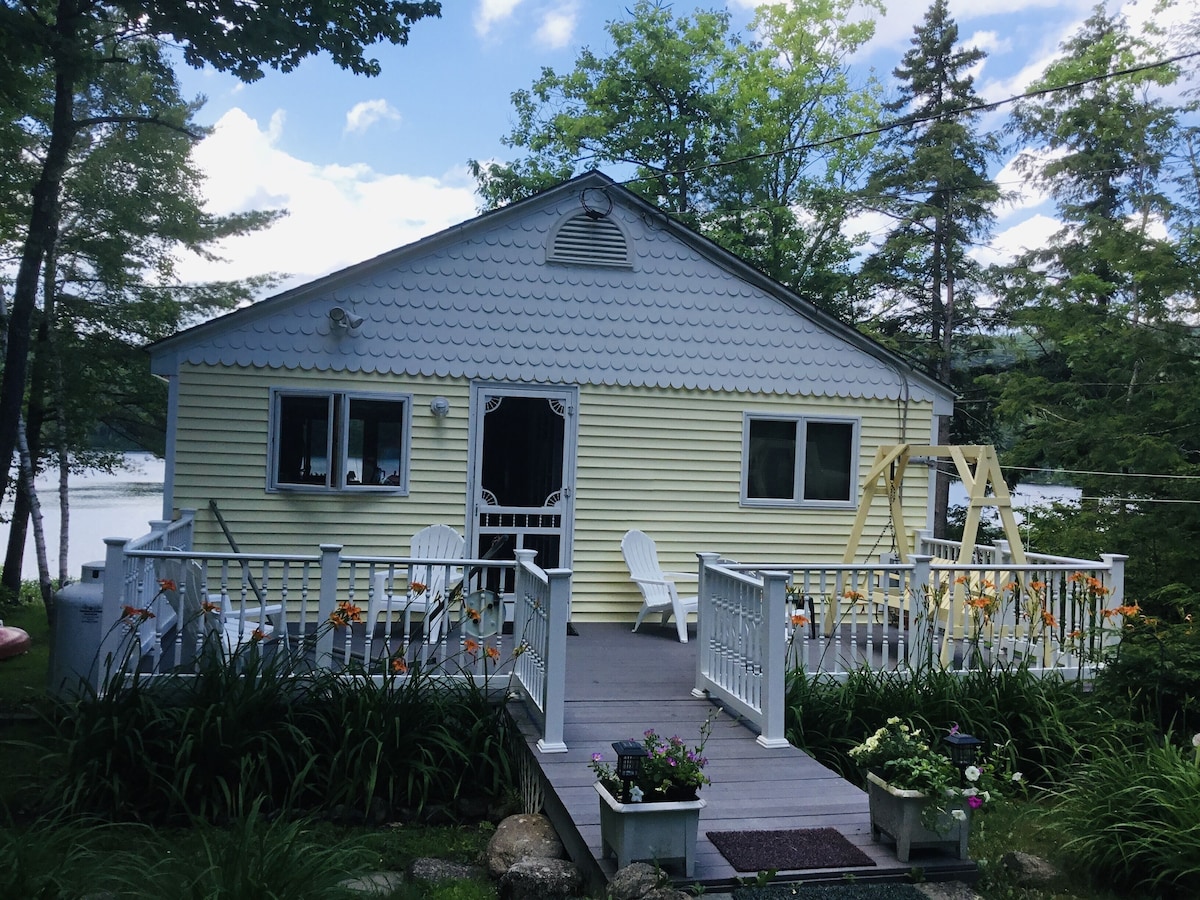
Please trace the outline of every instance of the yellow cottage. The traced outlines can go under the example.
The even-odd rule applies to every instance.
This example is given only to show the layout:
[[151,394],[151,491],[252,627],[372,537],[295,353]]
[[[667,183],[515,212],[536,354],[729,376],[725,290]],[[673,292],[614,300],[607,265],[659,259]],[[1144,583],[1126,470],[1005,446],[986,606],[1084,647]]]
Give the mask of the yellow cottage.
[[[466,536],[466,555],[482,556],[500,536],[506,549],[533,549],[541,566],[573,569],[571,616],[574,620],[633,619],[642,600],[621,558],[620,538],[631,527],[654,535],[665,568],[695,570],[697,550],[743,559],[840,560],[855,522],[861,482],[882,446],[935,443],[937,417],[951,415],[953,396],[949,389],[600,173],[588,173],[530,198],[160,341],[151,347],[153,371],[170,384],[165,513],[196,507],[195,551],[229,549],[208,503],[214,500],[243,551],[311,554],[319,543],[342,543],[347,554],[404,556],[411,534],[432,523],[447,523]],[[907,478],[903,500],[907,522],[929,522],[931,505],[925,469]],[[868,535],[886,531],[887,509],[865,522]]]

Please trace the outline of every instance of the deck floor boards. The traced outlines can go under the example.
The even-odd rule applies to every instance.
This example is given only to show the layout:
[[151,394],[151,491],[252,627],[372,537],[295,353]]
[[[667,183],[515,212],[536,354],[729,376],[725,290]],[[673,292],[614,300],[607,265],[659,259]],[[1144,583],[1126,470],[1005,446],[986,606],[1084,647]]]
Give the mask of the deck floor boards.
[[[547,811],[577,864],[591,884],[602,883],[615,874],[615,860],[601,857],[598,798],[588,764],[594,751],[613,759],[612,741],[641,737],[651,727],[666,737],[677,734],[691,747],[699,741],[701,725],[716,706],[706,698],[692,697],[697,644],[679,644],[674,627],[645,623],[636,634],[621,624],[579,624],[568,640],[564,739],[569,752],[545,755],[536,750],[537,732],[530,715],[517,706],[514,716],[544,777]],[[666,869],[678,884],[728,889],[756,873],[736,872],[706,836],[707,831],[756,830],[833,827],[872,858],[874,867],[779,871],[776,880],[839,881],[848,874],[860,881],[908,880],[914,868],[922,868],[926,880],[975,879],[976,865],[937,850],[914,851],[909,863],[898,863],[891,842],[875,843],[870,836],[867,793],[794,747],[767,749],[756,743],[757,733],[724,710],[716,719],[705,753],[710,761],[705,771],[714,782],[701,792],[708,804],[701,814],[694,876],[685,878],[680,867]]]

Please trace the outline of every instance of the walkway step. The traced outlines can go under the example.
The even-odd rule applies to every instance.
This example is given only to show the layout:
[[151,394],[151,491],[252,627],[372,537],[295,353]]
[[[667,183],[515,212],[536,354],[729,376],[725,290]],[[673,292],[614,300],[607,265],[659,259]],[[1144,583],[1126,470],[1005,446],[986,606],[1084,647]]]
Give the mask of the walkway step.
[[[716,705],[693,695],[696,644],[679,644],[673,624],[664,628],[645,623],[635,635],[626,624],[576,624],[577,635],[569,636],[564,735],[567,753],[543,754],[536,750],[537,728],[524,707],[513,706],[514,717],[544,778],[547,812],[588,883],[600,889],[615,872],[615,860],[601,858],[598,798],[589,764],[594,751],[613,759],[612,741],[638,738],[650,727],[667,737],[678,734],[690,747],[699,742],[701,727]],[[911,863],[899,864],[890,844],[871,841],[866,793],[794,747],[767,749],[756,743],[757,734],[736,718],[723,711],[716,720],[704,754],[710,759],[705,771],[714,782],[701,792],[708,804],[701,814],[694,876],[686,879],[678,869],[668,871],[680,885],[726,890],[757,874],[735,871],[706,836],[707,831],[755,830],[833,827],[872,858],[875,866],[777,872],[775,881],[833,882],[851,876],[860,881],[908,880],[914,868],[922,868],[926,880],[975,880],[977,866],[939,851],[915,851]]]

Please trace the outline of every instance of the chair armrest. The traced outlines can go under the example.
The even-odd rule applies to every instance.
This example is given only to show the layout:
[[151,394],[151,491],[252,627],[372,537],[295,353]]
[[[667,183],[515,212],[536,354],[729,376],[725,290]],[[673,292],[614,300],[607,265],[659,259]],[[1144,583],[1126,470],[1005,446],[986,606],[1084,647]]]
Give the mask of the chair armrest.
[[663,572],[662,574],[667,578],[673,580],[698,580],[698,573],[694,572]]

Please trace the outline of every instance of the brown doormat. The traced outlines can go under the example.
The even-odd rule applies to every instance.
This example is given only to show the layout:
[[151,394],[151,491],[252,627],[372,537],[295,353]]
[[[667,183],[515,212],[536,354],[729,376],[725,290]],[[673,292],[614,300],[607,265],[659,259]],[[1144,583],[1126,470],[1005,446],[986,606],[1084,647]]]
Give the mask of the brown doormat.
[[873,860],[833,828],[812,828],[807,829],[718,832],[707,832],[708,837],[735,870],[742,872],[779,871],[869,866],[875,865]]

